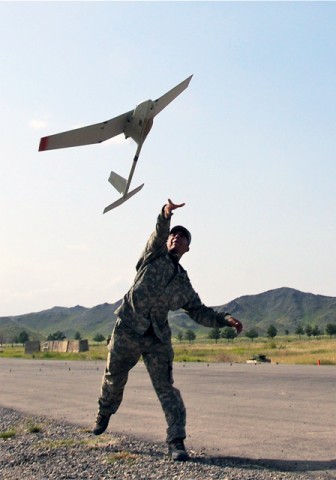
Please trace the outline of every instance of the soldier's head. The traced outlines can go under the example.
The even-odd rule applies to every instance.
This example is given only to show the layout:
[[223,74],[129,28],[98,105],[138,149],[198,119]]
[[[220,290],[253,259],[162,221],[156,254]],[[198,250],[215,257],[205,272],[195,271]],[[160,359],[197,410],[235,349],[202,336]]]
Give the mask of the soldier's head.
[[189,231],[184,227],[179,225],[172,228],[169,235],[167,242],[167,248],[169,253],[175,256],[179,259],[181,258],[183,254],[189,251],[189,247],[191,240],[191,235]]

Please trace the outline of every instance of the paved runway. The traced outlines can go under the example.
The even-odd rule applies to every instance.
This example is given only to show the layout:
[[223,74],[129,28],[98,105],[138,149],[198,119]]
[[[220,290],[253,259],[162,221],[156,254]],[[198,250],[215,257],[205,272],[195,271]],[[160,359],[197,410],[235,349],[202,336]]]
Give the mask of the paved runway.
[[[247,364],[206,364],[200,363],[184,364],[176,363],[174,367],[175,386],[180,389],[187,408],[187,447],[199,450],[203,449],[211,455],[242,458],[297,462],[313,465],[318,469],[319,464],[336,468],[336,368],[332,366],[295,366],[268,364],[253,365]],[[105,362],[30,360],[0,358],[0,405],[32,414],[44,415],[87,427],[93,424],[97,410],[97,401]],[[112,417],[108,431],[126,434],[156,442],[164,442],[166,426],[163,413],[154,392],[144,365],[140,363],[131,371],[122,404],[116,415]]]

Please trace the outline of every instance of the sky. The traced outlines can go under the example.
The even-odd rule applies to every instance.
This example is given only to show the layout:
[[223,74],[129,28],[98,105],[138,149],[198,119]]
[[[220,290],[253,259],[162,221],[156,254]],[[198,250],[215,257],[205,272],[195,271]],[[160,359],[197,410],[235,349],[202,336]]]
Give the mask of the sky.
[[[118,301],[126,293],[135,275],[135,265],[156,222],[156,218],[167,199],[187,204],[175,212],[171,225],[183,224],[193,233],[190,251],[180,260],[205,305],[218,306],[244,295],[252,295],[284,286],[321,295],[336,296],[336,185],[336,28],[336,3],[332,2],[20,2],[0,2],[0,223],[0,316],[12,316],[49,309],[55,306],[94,306]],[[132,109],[143,100],[157,98],[189,76],[194,75],[187,90],[157,116],[144,144],[131,187],[146,183],[142,191],[120,207],[103,215],[103,208],[119,197],[108,181],[111,169],[127,178],[137,144],[121,135],[101,144],[38,153],[40,137],[108,120]]]

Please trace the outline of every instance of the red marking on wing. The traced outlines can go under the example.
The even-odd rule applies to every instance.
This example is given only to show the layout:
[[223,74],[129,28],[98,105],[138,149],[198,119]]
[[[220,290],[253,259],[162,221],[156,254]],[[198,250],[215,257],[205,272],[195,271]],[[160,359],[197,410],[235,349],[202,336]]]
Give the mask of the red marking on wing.
[[48,145],[48,137],[45,137],[41,138],[39,147],[39,151],[43,151],[47,149]]

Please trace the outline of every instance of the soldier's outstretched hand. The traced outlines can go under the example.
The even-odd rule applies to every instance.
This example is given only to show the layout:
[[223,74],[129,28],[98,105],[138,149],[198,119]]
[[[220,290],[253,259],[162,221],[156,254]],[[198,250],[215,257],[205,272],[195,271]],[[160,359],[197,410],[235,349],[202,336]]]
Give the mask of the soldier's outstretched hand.
[[168,199],[168,203],[166,204],[164,208],[165,216],[168,217],[171,215],[172,211],[178,208],[180,208],[184,206],[185,204],[186,203],[176,204],[171,201],[171,199]]

